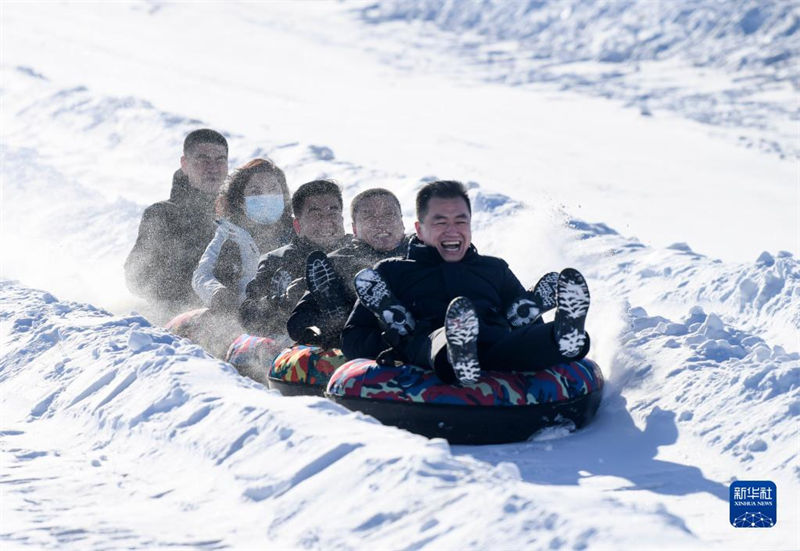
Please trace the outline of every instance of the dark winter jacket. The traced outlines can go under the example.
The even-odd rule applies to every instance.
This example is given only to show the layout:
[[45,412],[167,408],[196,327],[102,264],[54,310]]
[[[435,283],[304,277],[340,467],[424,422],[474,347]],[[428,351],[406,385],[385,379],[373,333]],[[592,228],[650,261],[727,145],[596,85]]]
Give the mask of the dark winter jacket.
[[174,173],[170,200],[153,204],[144,211],[140,225],[137,240],[125,263],[126,284],[133,293],[159,303],[170,309],[190,307],[199,303],[191,285],[192,275],[202,254],[214,234],[216,227],[214,220],[214,195],[204,193],[192,187],[184,173],[180,169]]
[[[352,239],[352,235],[347,235],[326,250],[306,239],[295,235],[289,244],[267,253],[260,258],[255,278],[246,286],[245,299],[239,310],[240,320],[244,328],[251,334],[266,336],[285,333],[286,323],[293,307],[305,291],[305,276],[306,258],[312,251],[321,250],[326,253],[343,246]],[[272,286],[273,277],[278,269],[286,270],[292,283],[288,293],[278,294]]]
[[[470,298],[480,319],[478,344],[480,348],[489,346],[507,336],[511,329],[504,313],[512,302],[525,292],[523,286],[502,259],[480,255],[472,244],[460,262],[445,262],[435,248],[425,245],[414,236],[409,244],[407,258],[383,260],[376,268],[402,304],[406,306],[416,321],[415,334],[427,334],[443,326],[445,313],[448,305],[457,295]],[[375,316],[360,303],[356,303],[342,333],[342,350],[348,358],[366,357],[374,358],[388,346],[381,338],[381,330]]]
[[[363,241],[355,238],[347,245],[330,253],[328,257],[332,263],[343,284],[341,306],[350,311],[356,300],[353,282],[355,275],[362,269],[373,266],[381,260],[396,257],[406,257],[410,236],[405,236],[397,247],[389,251],[377,251]],[[314,297],[310,292],[306,292],[294,308],[287,324],[287,330],[290,337],[297,342],[303,342],[304,331],[307,327],[316,326],[321,330],[325,338],[325,345],[339,346],[339,335],[345,320],[336,320],[326,317],[321,310]]]

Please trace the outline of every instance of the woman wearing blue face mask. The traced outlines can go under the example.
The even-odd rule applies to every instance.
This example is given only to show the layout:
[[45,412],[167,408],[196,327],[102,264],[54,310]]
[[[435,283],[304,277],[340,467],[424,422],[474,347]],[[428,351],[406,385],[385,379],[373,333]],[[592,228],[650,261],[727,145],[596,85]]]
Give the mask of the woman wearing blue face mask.
[[203,254],[193,275],[192,286],[204,305],[208,306],[211,312],[234,315],[243,300],[246,285],[256,274],[260,253],[271,251],[288,243],[293,235],[290,196],[284,173],[271,161],[264,159],[254,159],[232,173],[220,190],[216,204],[218,226],[215,235]]

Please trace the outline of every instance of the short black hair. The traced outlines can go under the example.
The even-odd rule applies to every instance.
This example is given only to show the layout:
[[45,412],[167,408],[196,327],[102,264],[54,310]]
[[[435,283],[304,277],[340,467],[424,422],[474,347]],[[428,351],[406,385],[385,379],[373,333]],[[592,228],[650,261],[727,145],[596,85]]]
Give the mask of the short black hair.
[[434,197],[446,199],[453,198],[462,198],[466,203],[469,212],[471,215],[471,203],[465,187],[461,182],[455,181],[441,180],[428,183],[419,190],[416,197],[416,212],[418,221],[422,221],[427,214],[429,201]]
[[391,198],[402,214],[402,208],[398,198],[390,190],[383,188],[370,188],[356,195],[352,200],[350,206],[352,220],[355,224],[356,213],[364,200],[374,197],[383,196]]
[[327,195],[332,195],[336,197],[340,206],[344,206],[340,187],[332,180],[316,180],[302,184],[293,194],[291,200],[294,217],[297,218],[301,212],[307,199],[312,196]]
[[225,147],[226,153],[228,150],[228,145],[227,141],[223,135],[215,130],[205,128],[192,131],[185,138],[183,146],[183,152],[186,156],[191,148],[192,149],[195,145],[203,143],[212,143],[221,145]]

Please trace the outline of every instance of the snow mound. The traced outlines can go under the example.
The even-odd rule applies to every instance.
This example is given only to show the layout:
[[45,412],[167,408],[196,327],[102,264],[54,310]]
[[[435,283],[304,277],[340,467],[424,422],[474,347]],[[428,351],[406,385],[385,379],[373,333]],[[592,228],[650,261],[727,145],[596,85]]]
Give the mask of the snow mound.
[[[7,471],[3,503],[5,541],[44,547],[101,544],[111,533],[129,546],[241,546],[261,542],[290,547],[352,547],[354,542],[412,548],[427,546],[486,548],[500,530],[507,539],[525,547],[584,548],[590,543],[633,544],[663,511],[646,506],[625,507],[626,523],[609,523],[590,514],[601,502],[577,497],[578,488],[550,488],[545,505],[537,488],[520,480],[520,472],[507,462],[494,467],[469,457],[454,457],[443,440],[428,440],[381,424],[320,398],[286,398],[242,377],[229,365],[208,357],[200,348],[152,326],[140,316],[116,317],[88,305],[56,300],[52,295],[5,281],[0,284],[2,358],[0,364],[3,464],[25,466],[25,485],[17,485],[13,471]],[[58,509],[41,508],[36,530],[24,529],[27,515],[17,515],[32,488],[40,500],[70,492],[70,512],[84,520],[66,531]],[[684,528],[665,525],[658,531],[662,540],[684,545],[691,539]],[[197,518],[215,518],[212,524],[178,522],[187,509]],[[149,522],[156,509],[161,522]]]
[[678,56],[698,66],[717,66],[736,71],[753,67],[791,70],[794,78],[798,77],[796,60],[800,51],[800,11],[794,3],[777,0],[749,0],[725,3],[714,0],[645,3],[634,1],[607,0],[587,3],[579,0],[535,0],[520,2],[488,1],[449,2],[445,0],[383,0],[363,11],[365,19],[374,23],[400,19],[429,21],[446,30],[460,33],[470,31],[495,42],[514,40],[524,49],[535,56],[561,62],[594,60],[618,63],[633,60],[662,60]]
[[725,263],[694,252],[687,244],[675,244],[660,251],[643,245],[636,240],[615,235],[604,224],[588,233],[585,222],[577,226],[573,221],[570,225],[581,231],[581,237],[590,239],[582,245],[584,262],[594,258],[599,263],[593,275],[615,287],[628,289],[625,297],[634,305],[641,305],[675,316],[684,316],[685,312],[678,311],[681,305],[694,305],[698,308],[710,310],[729,323],[734,323],[742,330],[761,335],[784,347],[798,349],[797,336],[800,326],[800,262],[787,252],[780,252],[775,255],[765,252],[753,263]]
[[[576,263],[587,266],[594,304],[587,325],[601,364],[610,366],[609,381],[612,395],[618,392],[627,398],[629,411],[643,415],[657,408],[675,415],[682,439],[691,435],[709,448],[740,463],[742,469],[765,469],[790,474],[800,481],[800,471],[797,467],[796,429],[800,406],[800,348],[796,339],[800,331],[800,263],[788,253],[764,253],[752,264],[727,264],[693,252],[688,244],[677,244],[660,251],[619,235],[606,226],[570,220],[568,230],[577,234]],[[609,323],[614,315],[619,317],[618,323]]]
[[660,316],[651,316],[640,306],[629,311],[630,328],[624,332],[616,361],[625,374],[615,382],[631,389],[638,389],[648,396],[647,407],[657,404],[676,412],[679,422],[709,447],[736,458],[747,468],[755,462],[756,455],[774,448],[768,458],[758,459],[758,469],[769,468],[778,471],[794,468],[794,476],[800,480],[800,471],[793,465],[797,458],[796,441],[797,418],[800,413],[800,353],[787,351],[779,345],[771,346],[761,338],[725,324],[719,316],[695,306],[679,322]]
[[[796,3],[779,0],[727,2],[713,0],[665,2],[553,0],[531,0],[526,2],[421,0],[383,0],[362,10],[362,19],[373,24],[419,33],[418,21],[427,34],[437,28],[450,36],[450,52],[482,70],[486,79],[510,84],[545,83],[561,90],[570,90],[619,100],[648,117],[658,110],[667,110],[702,123],[716,126],[730,141],[784,157],[800,156],[794,129],[800,117],[795,94],[800,86],[800,10]],[[417,39],[421,48],[431,47],[430,40]],[[427,62],[429,57],[420,52],[419,57]]]

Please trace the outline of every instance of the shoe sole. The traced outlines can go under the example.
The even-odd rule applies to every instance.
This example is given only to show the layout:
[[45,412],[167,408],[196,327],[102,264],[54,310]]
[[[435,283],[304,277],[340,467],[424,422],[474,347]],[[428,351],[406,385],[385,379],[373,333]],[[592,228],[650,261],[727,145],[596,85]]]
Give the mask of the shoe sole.
[[533,295],[536,297],[543,313],[557,306],[556,298],[559,275],[557,272],[549,272],[543,276],[537,283],[532,290]]
[[337,296],[335,284],[339,278],[329,258],[322,251],[313,251],[306,259],[306,282],[307,288],[316,299],[321,310],[328,313],[343,314],[347,308],[342,304],[344,297]]
[[556,338],[560,352],[567,357],[574,357],[581,351],[586,341],[586,335],[584,329],[586,316],[588,312],[590,297],[588,286],[583,276],[578,271],[567,267],[559,276],[557,290],[557,308],[555,325],[556,329]]
[[410,334],[414,328],[414,319],[407,310],[394,295],[383,278],[374,270],[369,267],[357,273],[354,279],[355,290],[361,304],[376,316],[384,329],[391,328],[395,330],[402,336]]
[[471,384],[477,382],[480,376],[480,369],[477,350],[477,341],[479,330],[479,319],[470,300],[464,297],[457,297],[449,304],[445,318],[445,334],[447,342],[447,357],[457,377],[462,384]]
[[270,280],[269,288],[271,296],[280,296],[285,295],[288,288],[292,281],[291,276],[288,271],[283,268],[279,268],[273,275]]

